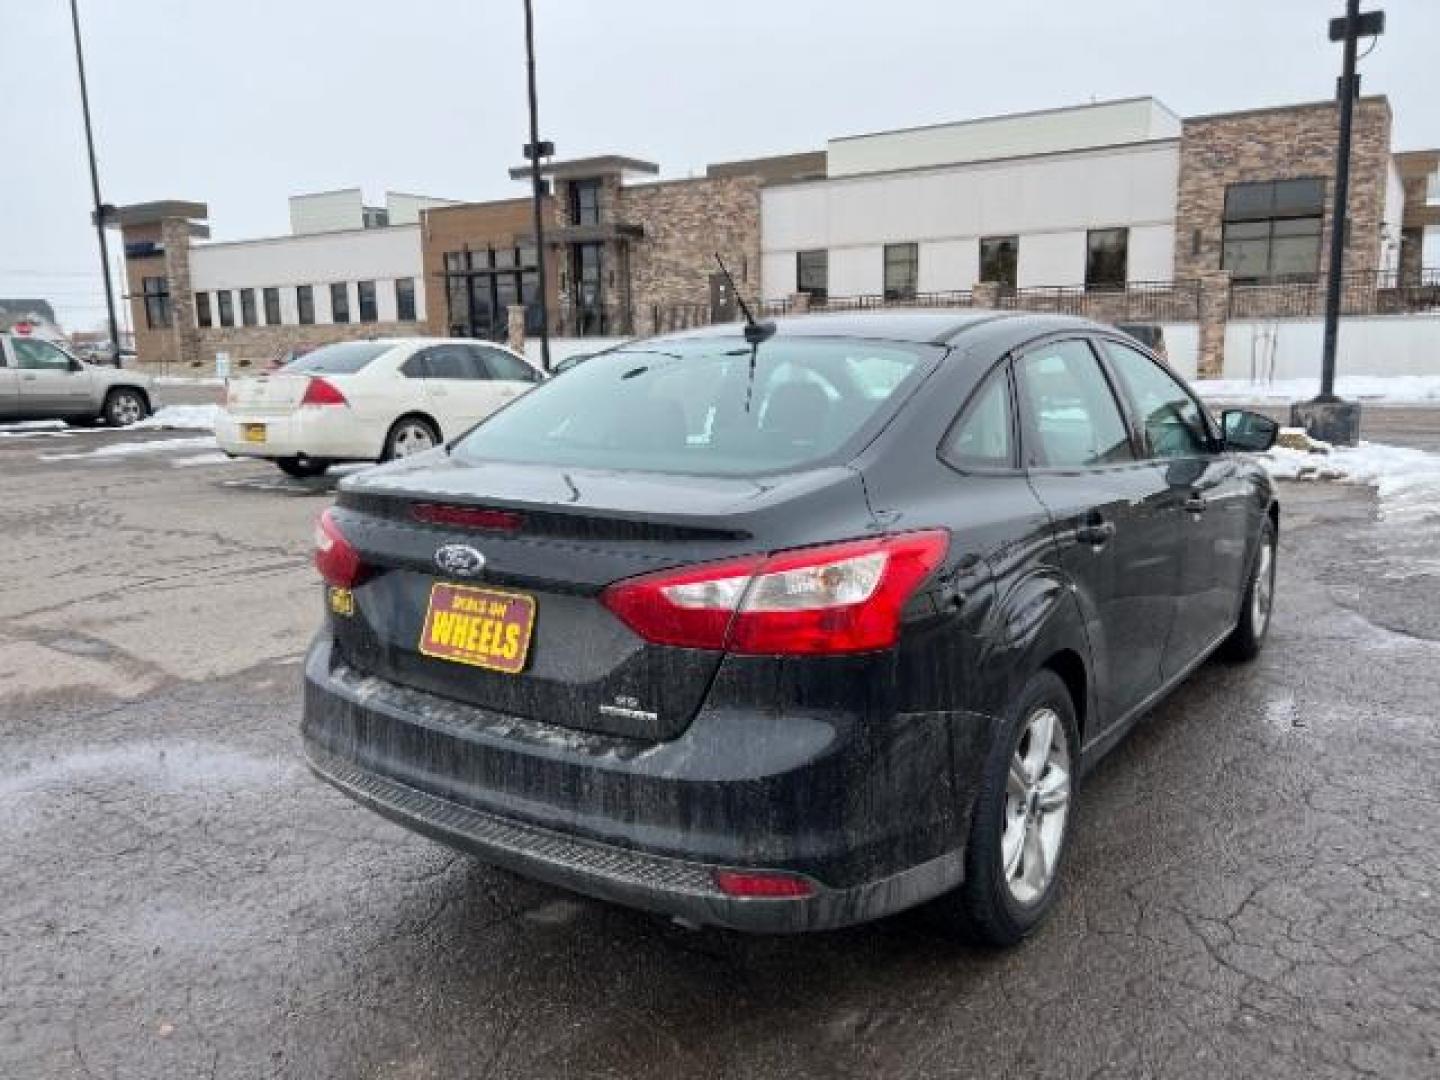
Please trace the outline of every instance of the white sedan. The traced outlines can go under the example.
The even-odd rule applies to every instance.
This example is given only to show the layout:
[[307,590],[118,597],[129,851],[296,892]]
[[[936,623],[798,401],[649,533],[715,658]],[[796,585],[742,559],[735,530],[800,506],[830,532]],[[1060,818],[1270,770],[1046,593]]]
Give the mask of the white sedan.
[[324,346],[300,357],[271,375],[231,380],[215,437],[227,454],[268,459],[292,477],[317,475],[336,462],[386,461],[427,450],[462,433],[545,378],[521,356],[502,346],[470,340],[418,338],[342,342]]

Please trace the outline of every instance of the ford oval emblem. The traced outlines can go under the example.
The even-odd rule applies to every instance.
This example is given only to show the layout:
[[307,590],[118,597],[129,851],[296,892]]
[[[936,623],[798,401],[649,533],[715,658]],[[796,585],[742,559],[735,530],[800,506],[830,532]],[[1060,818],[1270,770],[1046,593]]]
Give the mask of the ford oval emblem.
[[461,544],[446,544],[435,551],[434,560],[437,566],[443,571],[454,576],[467,578],[478,576],[484,569],[486,562],[484,555],[475,548]]

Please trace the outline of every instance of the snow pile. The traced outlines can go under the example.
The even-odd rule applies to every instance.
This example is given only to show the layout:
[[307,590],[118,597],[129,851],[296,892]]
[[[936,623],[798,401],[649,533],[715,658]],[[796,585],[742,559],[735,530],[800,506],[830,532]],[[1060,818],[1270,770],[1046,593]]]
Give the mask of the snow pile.
[[[1440,403],[1440,375],[1412,375],[1408,376],[1341,376],[1336,381],[1336,394],[1345,399],[1382,403],[1408,404]],[[1212,400],[1286,402],[1309,400],[1319,392],[1319,379],[1282,379],[1264,383],[1241,379],[1193,379],[1192,384],[1202,398]]]
[[213,436],[200,436],[164,439],[155,439],[139,442],[110,443],[94,450],[74,453],[40,455],[39,460],[48,462],[96,459],[104,460],[176,450],[198,450],[217,451],[218,447]]
[[170,429],[208,431],[213,433],[218,418],[222,410],[220,406],[215,404],[204,404],[200,405],[177,405],[161,407],[151,416],[123,429],[129,431],[151,429]]
[[1277,446],[1260,458],[1272,477],[1285,480],[1329,479],[1376,487],[1381,515],[1387,521],[1411,521],[1432,516],[1440,517],[1440,455],[1411,448],[1362,442],[1357,448],[1336,448],[1323,455]]
[[226,379],[214,376],[156,376],[153,380],[154,385],[161,387],[224,386]]
[[11,422],[0,424],[0,438],[23,438],[68,435],[68,425],[62,420],[32,420]]

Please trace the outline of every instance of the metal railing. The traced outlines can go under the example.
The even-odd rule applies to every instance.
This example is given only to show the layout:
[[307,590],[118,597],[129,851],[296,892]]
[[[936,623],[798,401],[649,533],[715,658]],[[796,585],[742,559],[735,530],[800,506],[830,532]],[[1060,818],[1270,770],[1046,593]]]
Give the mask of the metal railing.
[[1198,321],[1200,312],[1200,285],[1198,280],[1140,281],[1114,286],[1046,286],[1001,290],[998,307],[1002,309],[1057,313],[1090,318],[1112,323],[1141,322]]
[[[1408,274],[1391,271],[1358,271],[1345,274],[1341,280],[1341,314],[1351,316],[1419,313],[1440,311],[1440,268]],[[1322,277],[1313,280],[1231,284],[1229,318],[1318,318],[1324,315],[1326,303],[1326,280]]]

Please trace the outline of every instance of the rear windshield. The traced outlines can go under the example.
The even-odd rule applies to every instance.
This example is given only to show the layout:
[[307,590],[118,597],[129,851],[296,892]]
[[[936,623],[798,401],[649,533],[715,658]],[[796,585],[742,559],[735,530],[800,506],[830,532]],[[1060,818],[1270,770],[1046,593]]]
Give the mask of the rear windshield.
[[705,475],[741,475],[800,467],[831,457],[868,423],[889,411],[928,370],[937,348],[865,341],[776,338],[759,346],[752,365],[750,347],[733,339],[644,343],[591,357],[561,378],[548,382],[481,424],[455,446],[453,453],[465,460],[499,460],[594,468],[628,468]]
[[395,342],[347,342],[323,346],[305,354],[286,364],[282,369],[286,374],[352,374],[361,370],[376,357],[394,348]]

